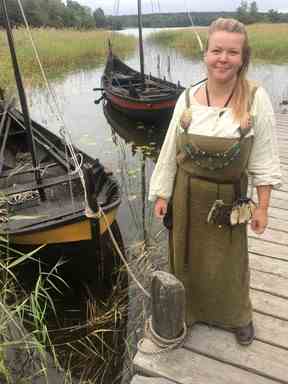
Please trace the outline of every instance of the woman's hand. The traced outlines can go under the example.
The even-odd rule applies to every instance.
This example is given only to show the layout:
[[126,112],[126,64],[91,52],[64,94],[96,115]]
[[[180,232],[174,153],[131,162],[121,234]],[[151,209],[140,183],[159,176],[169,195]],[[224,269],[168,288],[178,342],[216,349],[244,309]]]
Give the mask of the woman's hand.
[[158,218],[163,218],[167,211],[167,204],[168,204],[166,200],[162,198],[158,197],[155,203],[154,210],[155,216]]
[[268,212],[267,208],[263,208],[257,207],[254,212],[251,222],[251,229],[257,234],[262,234],[265,230],[268,223]]

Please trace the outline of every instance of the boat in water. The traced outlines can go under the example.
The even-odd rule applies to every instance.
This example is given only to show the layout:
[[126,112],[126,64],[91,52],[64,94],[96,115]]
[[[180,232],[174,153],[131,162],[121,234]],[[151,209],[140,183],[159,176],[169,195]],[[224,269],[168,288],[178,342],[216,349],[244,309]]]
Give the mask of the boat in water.
[[179,83],[175,84],[166,80],[155,77],[150,74],[145,74],[144,67],[144,55],[143,50],[142,27],[141,2],[142,1],[138,0],[138,19],[139,41],[140,65],[140,71],[134,70],[124,63],[119,57],[114,54],[110,42],[106,64],[103,75],[101,79],[101,88],[94,88],[102,91],[102,96],[96,103],[103,98],[111,102],[112,105],[130,118],[140,121],[157,121],[165,117],[171,118],[176,103],[178,98],[184,89]]
[[0,98],[0,236],[9,236],[9,243],[20,244],[45,244],[62,243],[96,239],[106,231],[108,226],[114,222],[120,201],[120,186],[111,173],[105,170],[99,159],[94,159],[78,149],[69,142],[64,134],[61,138],[31,119],[29,113],[26,97],[15,51],[12,31],[10,25],[5,0],[3,4],[7,35],[20,102],[21,110],[15,107],[15,103],[12,98],[5,97],[3,91]]

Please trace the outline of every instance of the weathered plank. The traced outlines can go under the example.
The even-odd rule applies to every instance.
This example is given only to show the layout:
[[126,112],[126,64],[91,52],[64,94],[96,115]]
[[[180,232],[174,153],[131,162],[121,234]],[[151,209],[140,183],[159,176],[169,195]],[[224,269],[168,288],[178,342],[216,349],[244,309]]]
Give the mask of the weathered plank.
[[233,334],[223,330],[214,328],[210,329],[207,325],[196,325],[192,330],[190,336],[185,343],[185,347],[194,352],[204,354],[207,356],[229,364],[235,365],[243,369],[284,383],[288,383],[288,351],[282,348],[277,347],[255,340],[248,348],[241,346],[237,343]]
[[263,272],[273,274],[271,275],[282,277],[288,279],[288,260],[286,261],[280,260],[272,257],[260,256],[259,255],[250,253],[249,256],[249,260],[250,268],[253,269]]
[[[288,299],[288,279],[270,274],[262,272],[255,270],[251,270],[250,284],[251,288],[255,289]],[[287,309],[288,312],[288,306]]]
[[249,237],[248,241],[248,245],[249,251],[254,253],[261,254],[265,256],[269,256],[273,255],[274,258],[284,259],[284,260],[288,259],[288,248],[287,246],[273,243],[264,241],[259,239]]
[[[257,239],[275,243],[285,245],[287,246],[288,242],[288,233],[267,228],[263,234],[259,235],[253,232],[249,225],[248,230],[248,236],[252,238],[256,238]],[[287,251],[288,253],[288,248]]]
[[274,217],[269,217],[268,226],[267,228],[269,228],[280,231],[288,233],[288,222],[280,219],[272,218]]
[[131,383],[132,384],[175,384],[175,381],[171,382],[173,381],[163,378],[158,378],[146,377],[138,375],[135,375],[132,380]]
[[256,339],[263,342],[288,350],[288,321],[278,319],[262,314],[254,312],[253,317],[256,333]]
[[[277,219],[280,219],[288,221],[288,214],[287,210],[284,210],[280,208],[270,207],[269,210],[269,217],[273,217]],[[288,186],[287,189],[288,191]]]
[[[134,366],[138,372],[151,376],[160,376],[176,382],[178,384],[241,384],[245,383],[262,384],[276,384],[277,381],[257,375],[251,372],[224,363],[183,348],[169,351],[168,353],[160,353],[157,355],[148,355],[138,352],[134,359]],[[152,348],[149,340],[145,340],[142,346],[148,345],[148,349]]]
[[252,302],[253,310],[258,312],[279,318],[281,319],[288,320],[288,303],[287,299],[275,296],[271,294],[252,289],[250,289],[250,297]]

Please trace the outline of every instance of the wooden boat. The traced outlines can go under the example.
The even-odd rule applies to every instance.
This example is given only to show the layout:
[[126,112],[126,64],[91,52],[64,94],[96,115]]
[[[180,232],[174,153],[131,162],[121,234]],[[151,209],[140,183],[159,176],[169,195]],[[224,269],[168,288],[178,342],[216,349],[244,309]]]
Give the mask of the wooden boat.
[[114,107],[119,110],[130,118],[141,121],[158,121],[164,117],[171,118],[176,102],[183,89],[181,86],[149,75],[144,75],[144,81],[139,72],[131,68],[124,63],[116,56],[110,50],[108,56],[103,76],[102,75],[101,83],[104,98],[111,102]]
[[138,19],[139,41],[140,65],[140,72],[131,68],[122,62],[120,58],[114,55],[110,43],[107,60],[101,82],[102,97],[110,101],[114,107],[133,119],[143,121],[156,121],[161,119],[165,116],[171,117],[173,111],[177,100],[184,88],[178,84],[173,83],[144,73],[144,60],[142,30],[141,1],[138,0]]
[[117,208],[120,203],[120,189],[117,182],[110,173],[106,171],[98,159],[94,159],[70,145],[45,128],[30,119],[26,98],[14,48],[13,37],[9,22],[5,0],[1,0],[5,14],[7,34],[22,112],[15,108],[12,102],[7,100],[1,95],[0,102],[0,235],[9,237],[9,242],[17,244],[46,244],[70,242],[93,239],[105,232],[107,228],[115,219]]

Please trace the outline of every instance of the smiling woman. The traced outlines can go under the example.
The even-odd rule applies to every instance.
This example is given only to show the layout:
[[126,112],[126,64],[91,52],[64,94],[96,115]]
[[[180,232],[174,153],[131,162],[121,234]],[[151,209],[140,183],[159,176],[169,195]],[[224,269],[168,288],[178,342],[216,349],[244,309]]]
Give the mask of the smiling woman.
[[[280,168],[274,131],[274,116],[269,98],[264,89],[245,79],[250,59],[250,51],[247,34],[243,24],[233,19],[220,18],[213,22],[208,31],[208,42],[204,58],[208,78],[187,89],[179,98],[163,145],[151,179],[149,200],[155,200],[155,215],[161,219],[167,210],[167,201],[172,199],[173,225],[170,235],[170,254],[169,263],[171,272],[183,282],[186,292],[186,322],[191,326],[197,322],[203,322],[218,326],[235,330],[237,341],[241,344],[250,344],[254,337],[251,302],[249,296],[249,275],[246,225],[250,220],[252,230],[257,233],[263,233],[267,224],[267,215],[271,188],[280,186]],[[252,176],[258,195],[258,203],[257,208],[247,195],[247,172]]]

